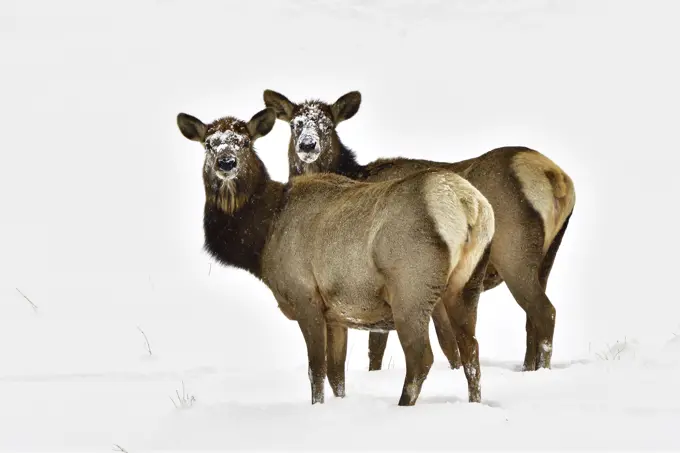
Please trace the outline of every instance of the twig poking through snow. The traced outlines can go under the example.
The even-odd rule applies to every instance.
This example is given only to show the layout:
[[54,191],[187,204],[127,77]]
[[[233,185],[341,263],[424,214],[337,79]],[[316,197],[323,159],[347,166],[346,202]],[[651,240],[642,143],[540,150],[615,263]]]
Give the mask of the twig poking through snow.
[[113,452],[114,451],[125,453],[128,453],[126,449],[125,449],[119,445],[118,444],[114,444]]
[[138,329],[144,337],[147,349],[150,356],[152,355],[152,352],[149,341],[144,331],[138,325]]
[[177,402],[171,397],[170,398],[172,402],[176,409],[187,409],[191,407],[196,400],[194,396],[190,395],[185,392],[184,382],[182,380],[182,392],[181,396],[179,392],[180,391],[176,390]]
[[352,354],[352,352],[354,348],[354,343],[353,343],[346,360],[345,369],[346,373],[347,372],[349,364],[350,359]]
[[210,261],[209,265],[209,269],[208,276],[212,275],[211,274],[212,264]]
[[38,308],[22,291],[17,288],[15,288],[18,293],[29,303],[34,311],[35,312],[37,312]]
[[607,351],[600,353],[596,353],[596,355],[599,359],[604,361],[615,360],[621,360],[621,354],[627,347],[627,339],[625,336],[622,344],[617,340],[613,348],[610,344],[606,342]]

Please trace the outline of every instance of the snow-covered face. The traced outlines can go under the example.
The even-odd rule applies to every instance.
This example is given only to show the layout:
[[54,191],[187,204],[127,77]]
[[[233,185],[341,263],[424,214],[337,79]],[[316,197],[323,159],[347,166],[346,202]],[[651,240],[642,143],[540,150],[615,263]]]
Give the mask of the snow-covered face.
[[239,172],[239,164],[243,154],[250,149],[250,138],[246,132],[240,133],[233,130],[217,130],[206,136],[204,142],[204,147],[206,151],[204,167],[205,174],[214,174],[219,180],[228,181],[236,178]]
[[330,152],[332,135],[335,125],[329,108],[318,103],[311,102],[301,105],[297,110],[290,122],[292,140],[293,140],[295,152],[300,160],[306,163],[313,163],[318,159],[322,152]]
[[254,141],[270,132],[276,120],[276,113],[272,108],[266,108],[253,116],[247,123],[232,117],[224,117],[206,125],[196,117],[180,112],[177,117],[177,125],[184,138],[201,143],[205,151],[204,157],[203,178],[206,195],[206,205],[210,203],[230,215],[237,211],[249,198],[257,187],[268,177],[263,165],[253,148]]
[[340,144],[335,128],[342,122],[353,117],[359,109],[361,102],[361,94],[357,91],[348,92],[331,105],[318,100],[307,100],[300,104],[290,101],[286,96],[271,90],[264,90],[263,97],[266,106],[274,111],[278,119],[289,122],[291,130],[291,138],[288,150],[289,164],[289,171],[295,175],[309,173],[335,171],[339,162]]

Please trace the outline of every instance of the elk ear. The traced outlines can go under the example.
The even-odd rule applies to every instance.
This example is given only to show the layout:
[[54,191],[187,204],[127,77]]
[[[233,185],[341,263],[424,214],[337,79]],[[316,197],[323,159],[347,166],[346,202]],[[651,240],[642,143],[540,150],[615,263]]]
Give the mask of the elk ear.
[[205,124],[201,122],[198,118],[192,116],[184,113],[179,113],[177,117],[177,124],[181,132],[187,139],[201,142],[204,140],[207,128]]
[[361,102],[361,94],[357,91],[352,91],[342,96],[335,102],[331,108],[336,125],[345,120],[352,118],[358,112]]
[[253,140],[266,135],[271,131],[276,120],[276,114],[274,110],[270,108],[265,108],[265,109],[255,114],[247,124],[247,129]]
[[264,92],[263,96],[265,104],[268,108],[271,108],[275,111],[276,117],[285,121],[290,122],[296,105],[283,95],[274,91],[266,89]]

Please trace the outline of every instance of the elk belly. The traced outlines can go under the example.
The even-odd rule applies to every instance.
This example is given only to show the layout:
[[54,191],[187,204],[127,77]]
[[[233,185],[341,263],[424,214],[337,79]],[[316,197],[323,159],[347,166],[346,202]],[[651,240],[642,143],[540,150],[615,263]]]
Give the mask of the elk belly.
[[363,298],[343,300],[337,297],[330,300],[325,299],[327,304],[327,310],[325,314],[327,321],[339,324],[354,329],[376,331],[385,331],[394,330],[394,323],[391,308],[385,301],[379,298]]

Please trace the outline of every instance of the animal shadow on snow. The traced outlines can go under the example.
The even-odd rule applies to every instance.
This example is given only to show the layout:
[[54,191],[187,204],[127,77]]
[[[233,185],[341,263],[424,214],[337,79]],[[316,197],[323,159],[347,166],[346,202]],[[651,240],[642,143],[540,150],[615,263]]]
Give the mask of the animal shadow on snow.
[[[435,396],[424,396],[420,398],[418,404],[424,405],[429,404],[454,404],[458,403],[465,404],[470,404],[467,398],[462,398],[454,396],[448,395],[439,395]],[[501,404],[497,401],[487,399],[483,397],[480,405],[492,408],[502,408]]]
[[[460,397],[452,395],[437,395],[427,396],[421,395],[418,400],[416,407],[421,407],[429,405],[452,404],[461,404],[466,405],[470,404],[467,397]],[[365,400],[372,399],[388,406],[397,406],[395,398],[386,396],[372,396],[365,394],[357,394],[355,395]],[[486,406],[492,408],[502,408],[501,404],[497,401],[482,398],[481,406]]]
[[[522,362],[505,360],[484,359],[480,359],[481,366],[505,369],[511,371],[522,372]],[[551,365],[551,370],[558,370],[567,369],[574,365],[582,365],[592,363],[594,360],[582,359],[578,359],[576,360],[564,361],[558,362],[554,361]]]

